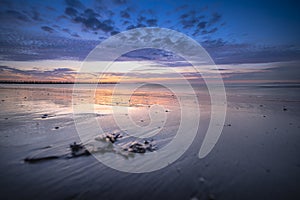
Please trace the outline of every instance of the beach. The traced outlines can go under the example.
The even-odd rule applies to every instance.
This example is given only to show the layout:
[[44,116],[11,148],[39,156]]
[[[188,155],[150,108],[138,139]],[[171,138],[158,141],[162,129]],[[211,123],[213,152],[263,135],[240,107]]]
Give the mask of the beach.
[[[191,145],[179,159],[165,167],[156,171],[145,173],[126,173],[111,168],[103,164],[92,155],[74,157],[70,156],[69,145],[75,142],[80,143],[82,139],[75,126],[88,126],[89,120],[96,120],[102,128],[105,134],[119,133],[123,136],[109,148],[111,156],[120,157],[115,149],[124,147],[133,140],[117,128],[117,124],[113,122],[112,109],[120,107],[130,107],[130,118],[142,127],[152,122],[149,116],[150,105],[158,104],[165,108],[160,111],[166,115],[166,121],[155,121],[158,133],[147,138],[155,145],[153,152],[148,151],[144,154],[157,153],[175,137],[180,119],[180,107],[172,92],[164,88],[150,85],[136,92],[126,104],[122,103],[123,96],[126,92],[114,94],[116,99],[111,99],[112,90],[115,86],[110,84],[99,86],[94,97],[91,97],[88,87],[83,85],[80,97],[74,103],[93,105],[94,111],[75,116],[77,125],[75,125],[73,112],[74,96],[72,84],[30,84],[0,84],[0,145],[1,195],[3,199],[150,199],[295,199],[300,198],[299,186],[300,172],[300,84],[263,84],[225,85],[227,100],[227,112],[223,131],[216,145],[206,157],[199,159],[198,154],[210,121],[210,99],[204,86],[194,86],[199,102],[189,101],[189,95],[186,96],[189,107],[199,106],[201,115],[197,134]],[[96,130],[87,130],[87,139],[83,142],[85,146],[98,141],[88,133]],[[32,163],[26,162],[25,158],[50,157],[54,158]],[[132,152],[137,158],[144,155]]]

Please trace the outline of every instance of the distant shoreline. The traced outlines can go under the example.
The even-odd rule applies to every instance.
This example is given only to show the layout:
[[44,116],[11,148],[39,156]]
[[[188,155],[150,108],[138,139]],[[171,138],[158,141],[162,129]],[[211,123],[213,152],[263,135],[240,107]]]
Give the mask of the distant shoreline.
[[117,82],[64,82],[48,81],[0,81],[0,84],[120,84]]

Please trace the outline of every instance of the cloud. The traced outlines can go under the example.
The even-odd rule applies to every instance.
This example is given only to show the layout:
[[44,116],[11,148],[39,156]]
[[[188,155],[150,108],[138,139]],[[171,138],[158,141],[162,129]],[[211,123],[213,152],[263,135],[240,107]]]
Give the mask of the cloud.
[[72,7],[67,7],[65,10],[65,14],[69,15],[69,16],[73,17],[77,16],[78,12],[77,10]]
[[191,10],[188,12],[183,14],[178,18],[180,18],[180,22],[182,25],[184,29],[196,28],[198,24],[202,22],[203,18],[205,18],[205,16],[201,14],[198,14],[197,11],[193,10]]
[[179,6],[174,10],[177,12],[184,10],[186,10],[189,6],[186,4]]
[[41,29],[49,33],[52,33],[56,31],[52,28],[48,26],[42,26]]
[[112,2],[119,5],[126,4],[127,4],[127,0],[112,0]]
[[118,31],[113,31],[109,34],[114,35],[115,35],[121,32]]
[[87,9],[85,9],[82,15],[87,18],[95,18],[101,16],[97,13],[93,11],[95,10],[89,8]]
[[216,28],[214,28],[210,30],[204,30],[203,29],[202,34],[210,34],[214,33],[218,31],[218,28],[214,27]]
[[31,21],[28,16],[18,11],[14,10],[8,10],[0,12],[0,21],[1,21],[8,24],[15,22],[29,22]]
[[218,13],[213,13],[212,17],[209,22],[210,25],[212,25],[220,21],[221,19],[221,15]]
[[[112,1],[99,0],[94,3],[76,0],[65,0],[65,3],[55,3],[44,1],[39,4],[33,5],[27,2],[22,6],[10,1],[0,1],[1,5],[7,5],[0,9],[0,20],[1,24],[0,43],[0,58],[3,60],[32,60],[55,59],[77,59],[82,60],[100,41],[125,30],[142,27],[153,26],[157,26],[174,29],[191,36],[203,45],[217,63],[265,62],[270,61],[276,61],[294,59],[299,59],[300,54],[299,49],[286,46],[274,45],[267,48],[243,42],[237,43],[230,39],[230,32],[222,32],[223,18],[221,14],[212,10],[206,10],[200,9],[199,4],[193,4],[183,5],[175,3],[168,8],[168,12],[155,16],[155,6],[150,6],[146,3],[138,4],[131,1],[118,0]],[[149,52],[144,52],[146,55],[135,53],[130,59],[135,56],[140,59],[146,59]],[[152,56],[151,59],[171,58],[171,56],[166,56],[160,51],[160,55]],[[135,37],[142,40],[148,39],[144,36]],[[57,33],[55,34],[44,34],[46,33]],[[161,43],[166,44],[167,40]]]
[[32,20],[38,22],[42,22],[43,20],[41,17],[41,16],[40,12],[36,11],[38,10],[34,8],[30,8],[32,9],[29,11],[24,10],[26,11],[22,11],[29,16]]
[[62,31],[69,34],[70,36],[79,38],[80,36],[76,33],[72,33],[71,30],[70,30],[67,28],[63,28]]
[[129,19],[130,17],[130,15],[128,11],[126,10],[124,10],[120,12],[121,17],[124,18]]
[[[78,39],[75,39],[59,36],[55,34],[51,34],[51,36],[47,37],[40,35],[36,35],[26,34],[15,31],[13,32],[3,32],[1,33],[3,37],[0,37],[1,47],[0,45],[1,59],[3,60],[26,61],[35,60],[68,59],[83,60],[94,47],[99,44],[99,41]],[[76,37],[75,33],[71,33]]]
[[207,23],[206,21],[202,21],[198,23],[197,26],[198,29],[204,29],[206,27]]
[[65,28],[63,29],[62,30],[62,31],[70,34],[71,32],[69,29]]
[[86,8],[85,7],[80,1],[76,0],[65,0],[65,2],[68,6],[73,7],[80,9]]
[[[299,65],[299,61],[297,62],[279,62],[267,63],[247,64],[237,65],[230,67],[232,69],[227,72],[223,74],[223,79],[226,81],[254,81],[279,82],[300,82],[300,75],[299,77],[300,72]],[[247,70],[243,69],[247,68]]]
[[182,19],[186,19],[189,15],[186,13],[184,14],[183,14],[179,17]]
[[156,26],[157,26],[157,21],[159,20],[155,19],[149,19],[145,22],[147,22],[148,26],[153,26],[151,27]]
[[300,50],[291,46],[283,45],[274,46],[272,45],[265,47],[258,46],[254,44],[242,43],[233,43],[227,42],[221,39],[216,39],[214,40],[207,40],[201,43],[205,48],[213,59],[215,63],[220,64],[246,63],[256,63],[275,62],[284,61],[299,60],[300,56]]
[[73,8],[67,7],[64,12],[70,16],[72,21],[76,23],[82,24],[84,28],[88,29],[86,30],[96,31],[100,30],[106,33],[108,33],[112,31],[116,31],[114,29],[114,23],[112,20],[108,19],[104,20],[99,18],[101,16],[92,9],[86,9],[82,12],[80,13],[76,10]]
[[70,35],[77,38],[81,38],[80,37],[77,33],[71,33]]
[[71,78],[72,80],[77,73],[77,72],[69,68],[56,68],[52,70],[44,70],[46,71],[34,69],[36,70],[23,70],[11,67],[5,66],[0,66],[0,79],[3,80],[44,80],[42,81],[49,80],[69,79]]

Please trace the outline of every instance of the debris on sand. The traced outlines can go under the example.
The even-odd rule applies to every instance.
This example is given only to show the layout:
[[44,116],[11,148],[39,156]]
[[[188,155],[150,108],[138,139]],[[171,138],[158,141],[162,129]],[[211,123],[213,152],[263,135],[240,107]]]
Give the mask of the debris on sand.
[[71,153],[73,157],[76,157],[86,155],[90,155],[90,153],[82,144],[78,144],[75,142],[72,144],[70,144]]
[[[24,162],[31,163],[35,163],[52,160],[61,159],[68,159],[83,156],[87,156],[92,154],[87,150],[85,146],[81,144],[78,144],[75,142],[68,147],[70,147],[71,153],[69,153],[58,155],[50,155],[40,156],[26,157],[24,160]],[[47,146],[42,148],[40,149],[43,150],[53,147],[51,146]]]
[[150,151],[151,152],[155,150],[155,149],[154,145],[150,142],[151,141],[145,140],[143,143],[139,142],[136,141],[131,143],[128,148],[123,149],[126,150],[130,152],[137,153],[146,153],[146,151]]
[[60,158],[60,156],[48,156],[44,157],[34,157],[30,158],[28,157],[24,159],[24,161],[30,163],[34,163],[43,161],[52,160]]
[[43,114],[41,118],[44,119],[48,117],[48,114]]
[[122,138],[122,137],[119,133],[117,134],[113,133],[111,134],[107,134],[106,136],[106,140],[108,140],[112,143],[116,142],[118,138]]
[[122,138],[122,135],[119,133],[107,133],[99,137],[96,137],[95,140],[102,141],[104,140],[108,142],[114,143],[120,138]]
[[287,111],[287,107],[286,109],[284,106],[283,111]]
[[[117,146],[109,146],[109,148],[118,148],[121,150],[126,151],[132,153],[145,153],[148,151],[152,152],[153,151],[156,149],[155,145],[153,144],[153,140],[145,140],[141,142],[137,141],[135,141],[124,144],[121,146],[117,144]],[[118,140],[124,137],[119,133],[108,133],[104,134],[95,138],[96,141],[108,142],[111,145],[115,143]]]

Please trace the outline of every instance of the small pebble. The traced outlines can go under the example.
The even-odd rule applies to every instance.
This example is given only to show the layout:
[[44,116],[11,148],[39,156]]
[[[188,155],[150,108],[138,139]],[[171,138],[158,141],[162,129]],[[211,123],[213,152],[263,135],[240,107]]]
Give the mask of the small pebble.
[[43,118],[43,119],[48,117],[48,114],[44,114],[44,116],[43,114],[41,118]]

